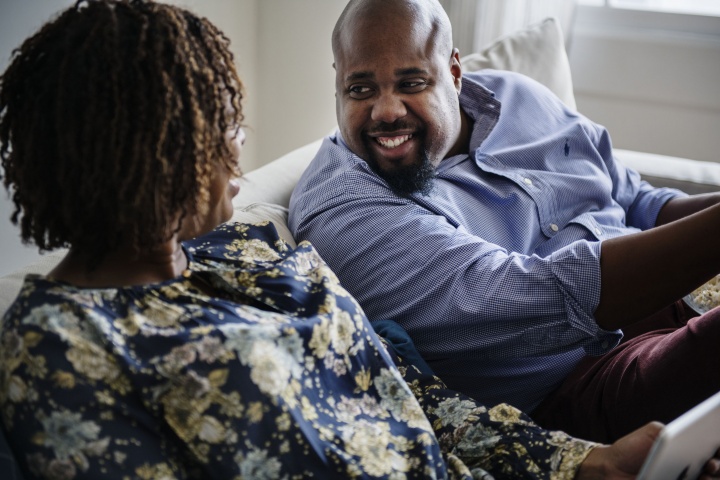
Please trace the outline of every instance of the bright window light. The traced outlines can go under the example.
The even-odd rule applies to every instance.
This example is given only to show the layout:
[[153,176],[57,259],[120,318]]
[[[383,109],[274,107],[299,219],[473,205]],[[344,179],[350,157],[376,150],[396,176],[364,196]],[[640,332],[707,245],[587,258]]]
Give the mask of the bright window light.
[[720,0],[609,0],[610,6],[622,8],[659,11],[663,11],[671,13],[677,13],[703,15],[720,16]]
[[627,9],[653,11],[671,13],[687,14],[711,16],[720,16],[720,0],[579,0],[578,3],[591,6],[602,6],[606,5],[610,7]]

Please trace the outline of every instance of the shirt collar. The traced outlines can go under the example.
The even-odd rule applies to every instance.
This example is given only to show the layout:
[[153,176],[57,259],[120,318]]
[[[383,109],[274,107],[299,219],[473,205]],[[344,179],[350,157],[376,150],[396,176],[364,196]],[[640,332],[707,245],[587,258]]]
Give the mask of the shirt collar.
[[461,107],[473,122],[472,131],[469,148],[471,152],[476,150],[488,136],[496,124],[499,118],[501,110],[501,102],[495,97],[495,93],[482,85],[477,81],[464,75],[460,97],[460,103]]

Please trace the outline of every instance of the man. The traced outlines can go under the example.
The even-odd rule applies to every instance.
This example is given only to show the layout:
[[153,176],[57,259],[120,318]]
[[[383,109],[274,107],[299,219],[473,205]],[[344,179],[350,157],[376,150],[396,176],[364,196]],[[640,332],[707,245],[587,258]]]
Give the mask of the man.
[[446,384],[487,404],[507,402],[531,412],[540,424],[594,440],[611,441],[652,419],[668,421],[720,389],[720,308],[686,322],[692,316],[679,299],[720,271],[720,194],[690,197],[676,190],[653,188],[613,159],[610,139],[604,129],[566,107],[548,90],[528,78],[508,72],[482,71],[463,76],[458,51],[452,47],[450,22],[436,0],[351,0],[337,23],[332,37],[339,132],[326,139],[291,198],[290,226],[297,238],[311,241],[372,319],[393,318],[408,330],[420,352]]

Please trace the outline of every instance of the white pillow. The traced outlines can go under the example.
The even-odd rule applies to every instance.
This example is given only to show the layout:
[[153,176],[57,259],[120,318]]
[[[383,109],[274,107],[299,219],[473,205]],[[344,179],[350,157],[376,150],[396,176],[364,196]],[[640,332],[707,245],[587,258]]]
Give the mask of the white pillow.
[[274,224],[280,237],[292,247],[296,247],[297,245],[287,225],[288,211],[286,207],[280,205],[262,202],[257,202],[243,206],[236,206],[232,217],[229,221],[234,222],[261,225],[269,221]]
[[[259,202],[270,203],[288,207],[291,193],[300,177],[319,149],[323,139],[321,138],[298,148],[286,154],[263,166],[249,172],[240,179],[240,192],[233,200],[233,204],[236,208]],[[242,156],[240,162],[242,167]]]
[[571,109],[576,109],[571,73],[561,28],[557,19],[548,18],[499,39],[479,52],[470,54],[461,58],[462,69],[468,72],[484,69],[508,70],[520,73],[530,77],[545,85],[552,91]]

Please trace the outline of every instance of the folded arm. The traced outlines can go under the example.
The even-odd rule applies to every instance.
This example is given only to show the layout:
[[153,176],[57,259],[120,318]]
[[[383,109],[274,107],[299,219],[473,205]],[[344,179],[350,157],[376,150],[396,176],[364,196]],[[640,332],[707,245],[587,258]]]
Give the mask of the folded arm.
[[[658,227],[642,232],[611,239],[602,243],[601,260],[601,295],[595,318],[600,326],[607,329],[621,328],[657,311],[685,295],[720,272],[720,249],[717,244],[720,237],[720,205],[717,193],[712,195],[671,200],[658,217]],[[694,213],[682,216],[706,203],[713,205]],[[668,223],[662,223],[677,217],[682,217]]]
[[656,222],[656,226],[663,225],[679,219],[683,218],[712,206],[720,203],[720,192],[710,193],[695,195],[687,197],[680,197],[669,200],[659,212]]

